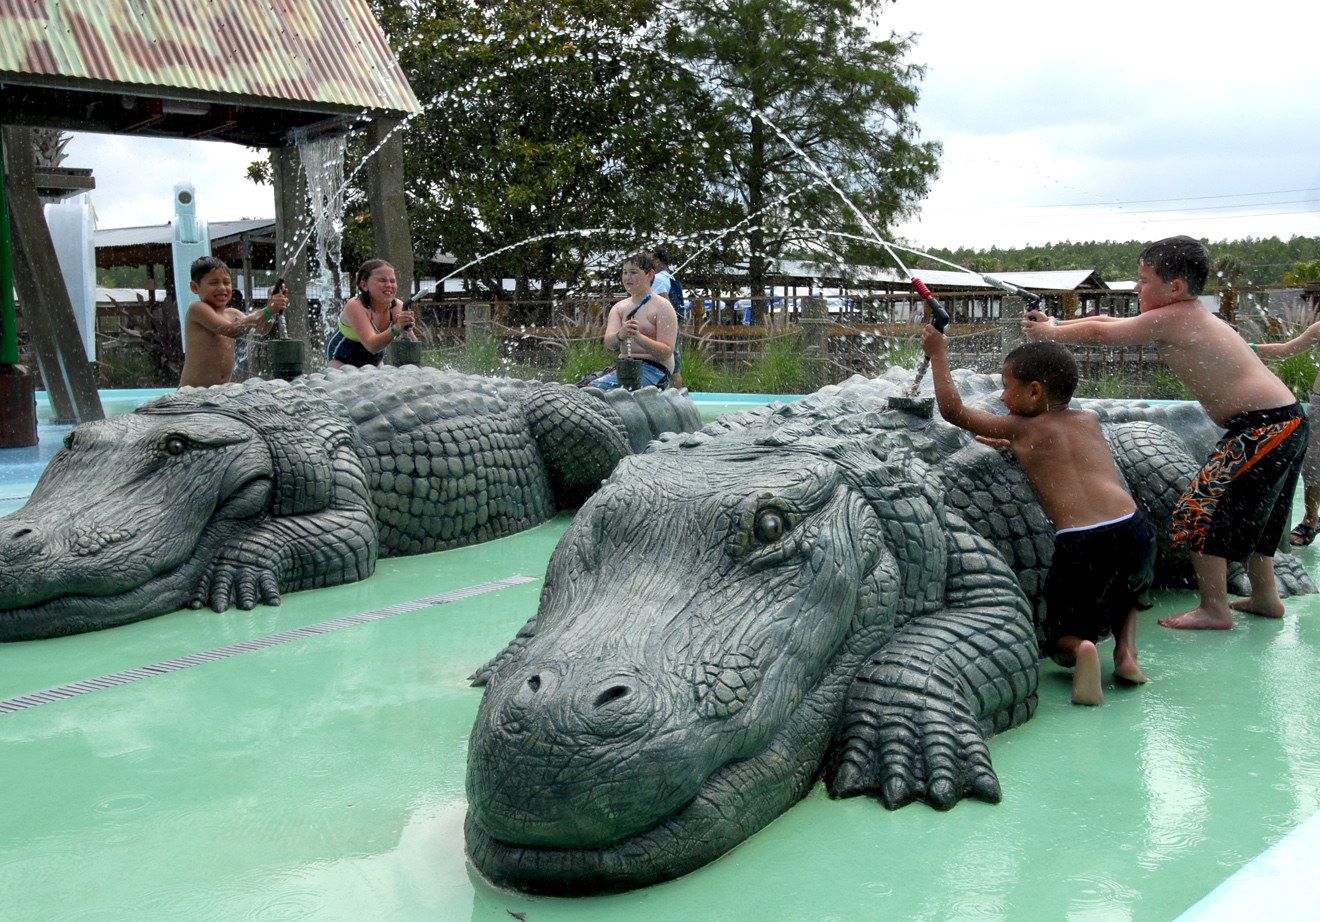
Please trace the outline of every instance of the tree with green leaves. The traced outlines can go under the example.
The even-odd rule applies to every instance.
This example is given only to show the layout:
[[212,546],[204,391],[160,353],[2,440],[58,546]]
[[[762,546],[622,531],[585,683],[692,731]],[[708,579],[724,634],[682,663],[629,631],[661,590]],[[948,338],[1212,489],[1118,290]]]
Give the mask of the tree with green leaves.
[[879,246],[849,239],[869,236],[871,228],[883,234],[893,222],[911,212],[937,173],[938,143],[921,141],[911,117],[923,68],[904,62],[913,40],[893,34],[877,39],[872,29],[885,0],[671,0],[662,17],[667,52],[697,79],[716,118],[714,130],[701,140],[722,151],[725,168],[709,177],[746,244],[754,323],[761,321],[767,262],[788,255],[822,254],[849,263],[884,263],[887,259]]
[[657,242],[675,197],[698,203],[706,197],[707,154],[672,142],[665,121],[657,115],[657,102],[679,84],[658,56],[633,38],[652,20],[652,0],[534,0],[515,4],[493,0],[420,0],[400,5],[379,0],[372,4],[424,109],[405,127],[405,171],[414,239],[418,254],[448,251],[462,264],[485,256],[469,273],[497,291],[500,278],[515,278],[518,297],[527,297],[536,288],[547,294],[553,279],[580,279],[593,261],[612,259],[626,247]]
[[1310,282],[1320,281],[1320,260],[1296,262],[1282,277],[1285,284],[1302,286]]

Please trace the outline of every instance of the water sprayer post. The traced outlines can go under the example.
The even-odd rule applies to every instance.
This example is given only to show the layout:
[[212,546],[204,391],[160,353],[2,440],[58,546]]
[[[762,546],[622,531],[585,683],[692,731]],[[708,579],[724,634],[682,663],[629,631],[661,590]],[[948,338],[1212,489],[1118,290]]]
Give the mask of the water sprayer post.
[[[932,397],[918,397],[920,386],[929,365],[929,357],[923,354],[912,383],[905,394],[889,398],[888,405],[890,409],[902,410],[927,419],[933,418],[936,400]],[[926,303],[930,312],[930,320],[937,330],[943,333],[950,322],[950,317],[947,311],[919,278],[914,277],[910,280],[914,288]]]
[[[305,373],[305,343],[301,340],[293,340],[288,337],[286,320],[283,310],[278,316],[268,344],[271,372],[273,377],[290,380]],[[286,290],[285,278],[292,270],[296,256],[290,258],[285,264],[279,276],[268,292],[268,297]]]

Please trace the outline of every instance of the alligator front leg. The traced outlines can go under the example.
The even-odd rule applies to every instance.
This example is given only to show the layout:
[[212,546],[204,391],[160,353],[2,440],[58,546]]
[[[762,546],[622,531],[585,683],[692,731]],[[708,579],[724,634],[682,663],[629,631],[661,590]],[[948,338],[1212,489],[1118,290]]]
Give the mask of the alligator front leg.
[[220,550],[203,576],[189,604],[194,610],[208,604],[216,613],[226,611],[231,604],[248,611],[259,602],[279,606],[282,592],[332,586],[367,578],[374,572],[377,550],[376,522],[369,509],[355,505],[296,516],[270,518],[234,538]]
[[1039,652],[1025,601],[1003,559],[962,521],[950,515],[950,569],[943,612],[915,618],[861,668],[851,687],[845,707],[841,737],[826,771],[827,790],[836,798],[872,793],[893,810],[917,799],[944,811],[966,796],[997,803],[1001,795],[985,741],[987,735],[1024,723],[1035,710]]

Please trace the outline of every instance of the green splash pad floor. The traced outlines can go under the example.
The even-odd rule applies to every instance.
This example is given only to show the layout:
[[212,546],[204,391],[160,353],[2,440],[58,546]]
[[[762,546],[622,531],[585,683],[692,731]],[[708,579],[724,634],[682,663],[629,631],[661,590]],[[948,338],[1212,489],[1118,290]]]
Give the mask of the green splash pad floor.
[[117,920],[508,920],[512,911],[532,922],[556,920],[1173,920],[1315,813],[1320,804],[1320,596],[1290,601],[1282,622],[1242,616],[1230,633],[1180,633],[1157,627],[1155,619],[1192,603],[1191,593],[1166,593],[1142,622],[1138,643],[1152,682],[1140,690],[1106,686],[1107,702],[1096,710],[1071,707],[1067,673],[1046,664],[1037,717],[989,743],[1005,796],[1000,805],[965,802],[943,815],[918,804],[890,814],[873,800],[830,801],[821,789],[724,858],[679,880],[625,895],[574,900],[526,898],[489,887],[466,866],[463,843],[465,748],[480,696],[464,678],[509,640],[535,608],[545,562],[569,518],[563,517],[527,533],[474,548],[383,562],[372,579],[355,585],[289,595],[283,606],[244,612],[181,612],[100,633],[0,646],[0,701],[338,618],[513,577],[533,578],[518,585],[0,715],[0,920]]

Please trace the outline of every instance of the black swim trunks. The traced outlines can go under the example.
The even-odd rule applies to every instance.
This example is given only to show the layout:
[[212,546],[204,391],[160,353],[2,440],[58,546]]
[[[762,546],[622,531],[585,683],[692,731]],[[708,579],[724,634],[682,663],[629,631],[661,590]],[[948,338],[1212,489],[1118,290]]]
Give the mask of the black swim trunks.
[[1120,521],[1078,531],[1065,531],[1056,536],[1054,553],[1046,582],[1045,655],[1053,655],[1058,638],[1068,636],[1094,641],[1118,632],[1131,609],[1145,610],[1153,606],[1150,591],[1153,582],[1156,545],[1154,528],[1142,512],[1138,509],[1133,515]]
[[1253,552],[1272,558],[1289,522],[1295,488],[1307,447],[1308,427],[1300,403],[1286,407],[1242,413],[1230,420],[1226,432],[1174,510],[1172,534],[1173,543],[1204,554],[1241,562]]
[[383,363],[384,353],[371,353],[362,343],[348,339],[341,331],[335,331],[327,343],[327,361],[338,360],[347,365],[362,367],[370,365],[379,366]]

